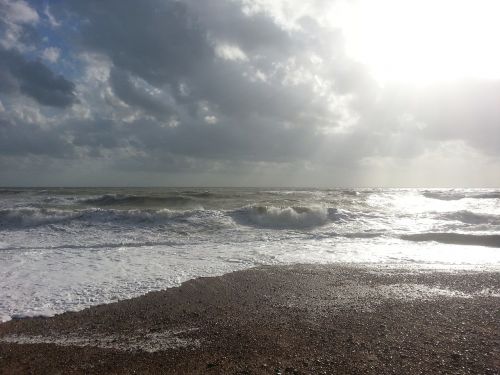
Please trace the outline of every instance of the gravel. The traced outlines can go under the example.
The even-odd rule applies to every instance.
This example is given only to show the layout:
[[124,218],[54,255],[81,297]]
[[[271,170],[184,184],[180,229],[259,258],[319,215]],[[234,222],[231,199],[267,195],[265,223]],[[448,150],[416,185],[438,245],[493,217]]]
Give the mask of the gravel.
[[216,277],[191,280],[178,287],[132,299],[48,318],[34,318],[11,321],[0,325],[0,374],[126,374],[149,373],[188,374],[478,374],[500,374],[500,271],[445,271],[344,265],[296,265],[257,268]]

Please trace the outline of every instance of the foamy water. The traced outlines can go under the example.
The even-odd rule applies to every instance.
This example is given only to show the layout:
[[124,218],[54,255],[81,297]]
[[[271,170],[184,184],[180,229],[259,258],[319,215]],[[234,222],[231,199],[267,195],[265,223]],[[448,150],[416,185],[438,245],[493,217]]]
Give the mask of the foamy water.
[[179,284],[185,280],[201,276],[217,275],[258,265],[301,263],[327,263],[344,262],[449,268],[454,267],[500,269],[500,190],[486,189],[449,189],[445,190],[391,189],[324,190],[208,189],[1,189],[0,194],[0,320],[23,316],[48,315],[132,297]]

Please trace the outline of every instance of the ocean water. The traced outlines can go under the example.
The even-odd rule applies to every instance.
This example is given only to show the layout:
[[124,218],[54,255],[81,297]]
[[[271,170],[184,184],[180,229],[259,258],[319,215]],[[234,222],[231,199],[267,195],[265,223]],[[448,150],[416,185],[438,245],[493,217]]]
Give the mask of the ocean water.
[[216,275],[260,265],[303,263],[330,263],[341,262],[448,268],[500,269],[500,190],[490,189],[249,189],[213,188],[208,189],[168,188],[78,188],[26,189],[0,188],[0,321],[25,316],[49,315],[132,297],[173,286],[191,278]]

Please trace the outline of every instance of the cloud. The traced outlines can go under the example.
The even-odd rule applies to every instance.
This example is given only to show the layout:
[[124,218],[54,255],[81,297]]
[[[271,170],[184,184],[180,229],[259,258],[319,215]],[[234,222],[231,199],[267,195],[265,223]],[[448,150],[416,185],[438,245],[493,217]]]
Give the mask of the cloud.
[[13,48],[19,50],[26,49],[25,39],[33,36],[33,27],[38,23],[39,19],[38,13],[34,8],[30,7],[28,3],[24,1],[8,0],[0,0],[0,46],[7,48]]
[[56,63],[58,60],[60,56],[60,49],[56,47],[48,47],[43,50],[41,55],[42,59],[43,59],[51,63]]
[[132,76],[131,74],[118,68],[113,68],[110,73],[110,84],[116,96],[128,105],[139,108],[146,113],[162,118],[174,112],[172,108],[173,104],[173,100],[168,94],[149,85],[144,81]]
[[[342,30],[326,23],[322,13],[325,3],[317,0],[300,7],[294,2],[261,1],[257,2],[216,0],[208,1],[134,0],[62,2],[43,11],[46,22],[41,22],[27,9],[18,16],[5,16],[16,29],[18,41],[22,39],[24,48],[0,48],[0,94],[4,108],[0,156],[32,160],[34,155],[57,159],[68,158],[102,170],[101,177],[116,170],[136,176],[141,172],[155,174],[201,174],[203,170],[217,172],[222,184],[246,173],[264,174],[266,180],[284,183],[305,178],[312,183],[343,182],[368,184],[369,169],[391,171],[411,180],[403,167],[428,168],[430,160],[425,155],[445,155],[449,145],[459,145],[477,160],[488,159],[498,167],[500,130],[499,81],[466,81],[423,87],[396,85],[381,86],[363,64],[347,57]],[[28,121],[14,109],[29,97],[45,121]],[[460,152],[454,151],[445,165],[460,165]],[[50,63],[50,68],[41,61],[33,60],[35,55]],[[393,176],[391,181],[404,181]]]
[[0,0],[0,13],[2,17],[6,22],[15,23],[35,23],[39,21],[38,13],[34,9],[29,6],[27,2],[20,0],[17,1],[13,0]]
[[30,97],[43,105],[57,107],[67,107],[74,103],[76,99],[75,90],[75,85],[60,75],[53,73],[49,68],[39,61],[32,61],[28,60],[17,51],[0,48],[0,74],[1,78],[0,87],[0,91],[11,93],[20,93]]
[[[109,84],[114,94],[131,109],[139,110],[145,116],[153,116],[156,121],[140,119],[132,129],[143,150],[159,148],[174,154],[213,158],[228,158],[258,160],[296,159],[307,153],[301,143],[307,144],[307,139],[320,137],[315,131],[321,127],[335,127],[341,108],[333,108],[328,99],[329,93],[318,94],[315,90],[316,79],[308,70],[310,50],[306,47],[309,36],[300,33],[294,38],[264,13],[246,15],[239,4],[216,0],[210,4],[171,2],[150,2],[139,4],[133,1],[121,1],[119,5],[111,2],[95,7],[92,2],[70,3],[71,10],[87,21],[82,25],[80,44],[86,50],[105,55],[113,65],[110,71]],[[118,17],[120,23],[109,23],[110,17]],[[178,127],[164,126],[173,119]]]
[[500,155],[500,147],[496,139],[500,139],[500,108],[497,104],[500,99],[500,81],[472,80],[434,84],[425,88],[415,88],[396,86],[385,89],[367,113],[375,119],[384,119],[382,125],[387,128],[378,128],[385,133],[394,132],[396,127],[414,140],[439,142],[452,141],[462,141],[482,152],[488,154]]
[[73,148],[66,138],[64,134],[54,129],[44,129],[35,124],[17,120],[15,122],[5,116],[5,112],[0,114],[0,145],[1,155],[10,156],[44,155],[58,158],[67,157],[73,154]]
[[[192,74],[194,68],[211,57],[211,48],[207,45],[205,36],[182,3],[175,1],[149,1],[143,4],[132,0],[118,1],[114,0],[104,3],[92,0],[83,2],[73,2],[65,5],[72,11],[76,13],[78,18],[87,20],[81,26],[81,41],[84,47],[104,54],[110,57],[114,65],[124,70],[129,71],[153,85],[158,85],[168,83],[175,84],[178,78]],[[120,22],[108,22],[112,18]]]
[[46,5],[44,9],[44,13],[47,18],[48,21],[52,28],[57,28],[61,26],[61,22],[58,21],[53,15],[49,6],[50,5]]

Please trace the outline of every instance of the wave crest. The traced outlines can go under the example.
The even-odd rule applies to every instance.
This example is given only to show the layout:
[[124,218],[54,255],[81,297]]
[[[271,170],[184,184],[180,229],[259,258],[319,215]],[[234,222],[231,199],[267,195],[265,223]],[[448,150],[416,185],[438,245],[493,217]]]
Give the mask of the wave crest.
[[253,205],[255,206],[248,206],[234,212],[232,216],[235,220],[241,224],[274,229],[310,229],[325,225],[332,221],[339,220],[347,215],[334,208],[322,207],[287,207],[265,206]]
[[133,224],[148,223],[158,224],[165,223],[172,219],[181,218],[191,215],[194,211],[174,211],[166,209],[156,210],[136,210],[88,209],[71,211],[54,209],[23,208],[19,209],[14,209],[0,210],[0,228],[17,229],[27,228],[55,224],[69,224],[73,222],[78,221],[94,224],[111,223],[116,222]]
[[21,208],[19,209],[8,209],[0,210],[0,227],[17,228],[24,228],[58,223],[68,221],[75,217],[75,213],[61,210],[53,210],[33,208]]

